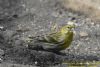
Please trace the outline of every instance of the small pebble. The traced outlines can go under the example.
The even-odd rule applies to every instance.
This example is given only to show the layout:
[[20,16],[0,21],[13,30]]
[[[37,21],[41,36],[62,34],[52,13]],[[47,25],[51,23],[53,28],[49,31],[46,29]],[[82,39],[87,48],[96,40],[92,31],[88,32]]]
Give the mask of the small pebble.
[[0,30],[2,31],[6,29],[2,26],[0,26]]
[[4,53],[4,52],[1,48],[0,50],[0,55],[3,55]]
[[36,62],[35,60],[35,64],[38,64],[37,60]]
[[0,58],[0,63],[4,61],[2,60],[4,59]]
[[89,35],[88,34],[87,32],[81,32],[79,33],[81,37],[85,37]]

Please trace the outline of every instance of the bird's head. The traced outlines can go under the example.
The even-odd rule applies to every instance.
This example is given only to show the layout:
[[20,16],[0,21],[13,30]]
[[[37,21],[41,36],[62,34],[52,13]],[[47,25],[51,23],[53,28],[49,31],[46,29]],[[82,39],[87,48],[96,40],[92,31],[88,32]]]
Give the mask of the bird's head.
[[68,33],[66,32],[72,31],[73,27],[74,29],[75,27],[74,23],[73,25],[66,25],[61,28],[61,32],[64,33]]

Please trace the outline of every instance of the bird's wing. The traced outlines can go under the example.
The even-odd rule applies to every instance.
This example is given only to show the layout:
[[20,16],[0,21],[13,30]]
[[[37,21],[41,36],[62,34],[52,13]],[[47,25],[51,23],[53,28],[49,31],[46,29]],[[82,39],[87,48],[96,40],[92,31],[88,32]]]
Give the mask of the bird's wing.
[[59,35],[56,34],[58,33],[51,33],[53,34],[43,35],[45,36],[40,36],[37,40],[41,42],[54,43],[58,43],[57,39]]

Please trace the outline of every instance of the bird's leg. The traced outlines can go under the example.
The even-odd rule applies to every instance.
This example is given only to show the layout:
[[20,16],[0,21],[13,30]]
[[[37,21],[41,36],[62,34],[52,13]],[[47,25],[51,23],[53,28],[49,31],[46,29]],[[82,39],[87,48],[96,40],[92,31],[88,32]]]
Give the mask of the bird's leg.
[[57,53],[56,54],[65,56],[67,54],[59,51],[53,51],[53,53]]
[[66,54],[67,53],[63,53],[59,51],[47,50],[43,49],[43,51],[51,52],[57,54],[57,55],[61,55],[65,56]]

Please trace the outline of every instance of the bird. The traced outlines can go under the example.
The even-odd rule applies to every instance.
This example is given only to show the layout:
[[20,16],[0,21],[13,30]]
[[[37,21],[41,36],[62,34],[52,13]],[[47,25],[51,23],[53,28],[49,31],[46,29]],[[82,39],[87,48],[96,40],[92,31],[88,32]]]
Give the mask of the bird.
[[70,46],[73,40],[73,36],[74,34],[72,29],[76,27],[75,26],[74,24],[68,24],[63,26],[56,32],[45,35],[35,37],[35,41],[33,46],[33,43],[29,44],[28,47],[30,49],[37,50],[41,49],[46,51],[55,52],[61,52],[59,51],[64,50]]

